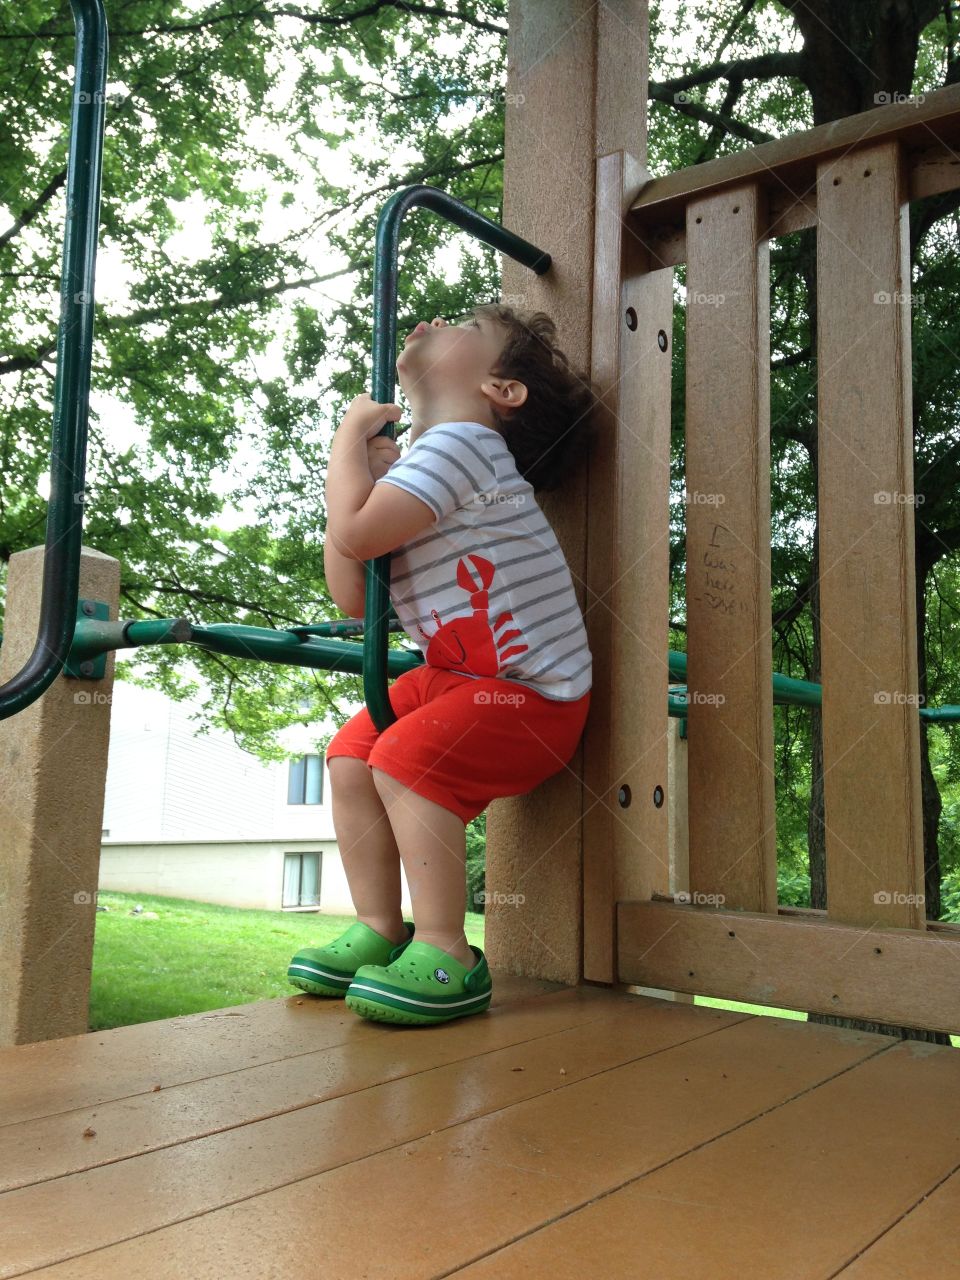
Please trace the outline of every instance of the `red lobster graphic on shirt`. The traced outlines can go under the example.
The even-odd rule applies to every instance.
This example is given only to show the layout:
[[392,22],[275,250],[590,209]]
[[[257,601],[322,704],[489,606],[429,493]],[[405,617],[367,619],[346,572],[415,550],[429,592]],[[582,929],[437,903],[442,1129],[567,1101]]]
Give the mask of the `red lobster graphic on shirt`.
[[[488,613],[488,590],[495,574],[495,564],[482,556],[470,554],[457,562],[457,584],[469,594],[473,613],[454,618],[443,624],[436,609],[430,611],[438,628],[430,637],[418,623],[418,630],[428,642],[426,664],[482,676],[497,676],[505,659],[528,650],[526,643],[511,643],[523,637],[518,629],[500,630],[514,619],[510,611],[500,614],[491,628]],[[473,563],[475,572],[467,566],[466,559]]]

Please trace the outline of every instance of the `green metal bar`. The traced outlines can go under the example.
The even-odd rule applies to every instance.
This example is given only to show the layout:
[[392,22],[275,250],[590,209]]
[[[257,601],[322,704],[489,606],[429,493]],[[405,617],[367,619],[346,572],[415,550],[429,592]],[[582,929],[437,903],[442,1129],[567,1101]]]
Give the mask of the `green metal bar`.
[[74,82],[71,106],[64,243],[51,442],[50,497],[48,504],[40,616],[35,648],[23,668],[0,688],[0,719],[12,716],[39,698],[61,672],[74,634],[78,598],[94,314],[94,282],[99,216],[108,38],[102,0],[71,0],[76,36]]
[[[143,645],[192,643],[212,651],[248,659],[363,674],[365,645],[336,640],[335,636],[362,630],[362,623],[351,619],[278,630],[233,624],[200,625],[185,618],[115,622],[82,617],[77,621],[74,641],[67,658],[72,667],[112,650]],[[672,650],[667,652],[671,686],[668,692],[668,716],[684,719],[689,715],[686,684],[686,654]],[[821,685],[774,674],[775,701],[782,704],[821,706]],[[405,648],[387,650],[387,674],[392,678],[423,663],[421,651]],[[947,704],[937,708],[920,708],[920,716],[930,722],[951,723],[960,720],[960,706]],[[398,619],[391,620],[392,630],[403,630]]]
[[[550,255],[437,188],[417,183],[397,191],[385,202],[378,219],[376,235],[373,290],[373,343],[372,398],[379,403],[391,403],[394,397],[397,336],[397,289],[399,237],[404,214],[414,206],[426,208],[541,275],[550,268]],[[386,616],[389,603],[390,553],[366,561],[364,632],[364,697],[375,727],[382,731],[396,720],[387,692],[387,651]],[[380,433],[395,439],[395,423],[387,423]]]
[[[820,707],[821,703],[821,685],[785,676],[775,672],[773,676],[773,699],[775,703]],[[685,682],[687,673],[687,653],[670,650],[668,654],[669,677]]]
[[[116,622],[82,618],[77,621],[74,642],[69,655],[71,664],[91,659],[110,650],[152,644],[192,644],[210,651],[250,660],[336,671],[362,675],[364,667],[364,645],[313,634],[301,638],[299,629],[286,631],[235,624],[198,624],[186,618]],[[393,678],[424,663],[419,649],[389,649],[387,659],[388,674]]]
[[[822,706],[822,686],[817,683],[791,678],[775,672],[773,678],[774,703],[815,707]],[[960,721],[960,705],[945,704],[939,707],[919,707],[919,714],[922,719],[937,723],[949,723]],[[668,654],[669,677],[676,680],[685,680],[687,672],[687,654],[671,650]]]

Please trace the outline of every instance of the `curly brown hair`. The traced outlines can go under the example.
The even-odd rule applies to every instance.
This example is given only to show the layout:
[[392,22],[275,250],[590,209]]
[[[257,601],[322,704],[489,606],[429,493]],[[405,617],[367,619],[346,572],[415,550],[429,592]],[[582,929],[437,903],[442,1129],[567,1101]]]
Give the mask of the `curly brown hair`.
[[553,320],[544,311],[521,311],[500,302],[489,302],[473,307],[468,314],[492,320],[507,332],[505,342],[493,371],[495,376],[520,380],[528,390],[524,404],[503,417],[490,407],[519,471],[535,491],[555,489],[569,475],[580,469],[588,456],[597,428],[595,410],[601,389],[586,372],[574,367],[556,344],[557,329]]

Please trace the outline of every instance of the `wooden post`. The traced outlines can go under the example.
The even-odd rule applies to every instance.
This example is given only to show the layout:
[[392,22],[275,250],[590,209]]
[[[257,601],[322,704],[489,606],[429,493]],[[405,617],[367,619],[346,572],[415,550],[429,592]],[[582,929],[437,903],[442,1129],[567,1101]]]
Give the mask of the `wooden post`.
[[[590,370],[593,327],[595,220],[598,160],[620,151],[630,155],[641,168],[645,162],[648,37],[646,0],[611,0],[600,6],[585,0],[516,0],[510,5],[503,224],[552,253],[553,266],[543,278],[506,259],[503,265],[503,297],[523,310],[544,309],[557,321],[559,343],[576,365]],[[492,965],[503,970],[576,984],[583,974],[583,813],[609,799],[586,779],[585,753],[592,719],[606,723],[610,710],[608,692],[593,702],[583,742],[571,762],[529,795],[498,799],[489,807],[487,823],[487,884],[504,897],[488,907],[485,947]],[[587,542],[610,517],[610,505],[588,510],[589,474],[571,476],[561,489],[537,497],[560,542],[578,592],[593,650],[594,617],[590,605]],[[612,935],[612,908],[603,927]]]
[[609,983],[617,982],[617,902],[646,899],[670,887],[667,791],[670,435],[673,296],[673,268],[664,268],[630,223],[627,210],[650,175],[629,155],[621,152],[598,159],[593,340],[593,371],[604,393],[600,439],[590,466],[588,501],[588,628],[595,661],[596,699],[584,738],[584,779],[589,803],[584,804],[584,980]]
[[817,243],[819,408],[820,586],[827,909],[831,920],[869,926],[923,929],[925,920],[914,550],[913,431],[911,386],[909,204],[900,142],[894,139],[822,162],[818,168],[817,202],[820,226]]
[[777,912],[775,795],[774,790],[770,546],[769,351],[769,242],[765,237],[764,192],[752,181],[687,203],[686,560],[690,891],[729,909]]
[[[60,675],[39,699],[15,716],[0,721],[0,1018],[0,1046],[7,1047],[86,1032],[96,907],[113,677],[115,657],[109,653],[103,679],[73,679]],[[22,666],[35,646],[40,609],[44,546],[12,554],[8,567],[6,605],[0,661],[0,682],[10,679]],[[111,619],[118,615],[120,561],[82,546],[79,597],[108,603]]]

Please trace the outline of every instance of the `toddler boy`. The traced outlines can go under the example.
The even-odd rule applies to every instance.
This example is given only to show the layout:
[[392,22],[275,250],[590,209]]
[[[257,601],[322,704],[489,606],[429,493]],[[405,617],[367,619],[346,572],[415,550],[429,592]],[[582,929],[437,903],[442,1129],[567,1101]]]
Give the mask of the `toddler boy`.
[[[460,325],[420,322],[406,338],[395,367],[413,414],[407,453],[378,431],[402,411],[361,394],[351,404],[333,440],[327,476],[326,578],[335,604],[349,616],[364,615],[365,561],[391,552],[391,602],[405,630],[426,660],[391,683],[388,695],[398,720],[380,734],[364,707],[336,732],[327,748],[334,826],[358,920],[334,943],[297,952],[289,968],[291,983],[316,995],[343,995],[349,1007],[366,1018],[416,1024],[436,1023],[487,1009],[493,990],[484,953],[465,941],[465,826],[496,797],[526,793],[567,765],[580,740],[589,708],[592,666],[584,622],[565,557],[533,491],[553,488],[586,460],[592,435],[597,387],[557,349],[551,317],[491,303],[474,308]],[[400,911],[400,863],[409,885],[417,931]]]

